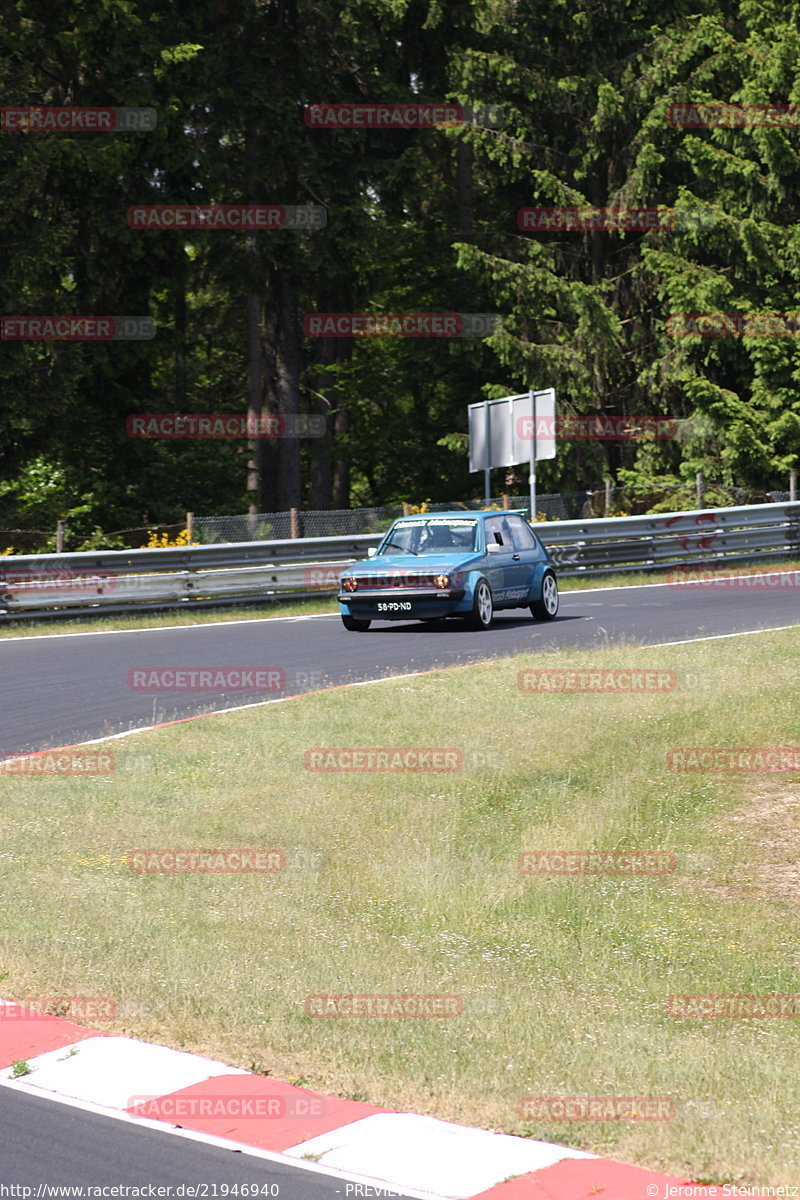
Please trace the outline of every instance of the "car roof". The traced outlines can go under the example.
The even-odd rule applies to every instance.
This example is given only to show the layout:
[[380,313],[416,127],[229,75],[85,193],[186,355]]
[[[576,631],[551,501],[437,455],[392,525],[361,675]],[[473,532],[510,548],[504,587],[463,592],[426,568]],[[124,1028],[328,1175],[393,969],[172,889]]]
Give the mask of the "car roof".
[[430,517],[435,518],[465,518],[486,519],[490,517],[516,515],[526,516],[527,509],[513,509],[465,510],[457,510],[440,512],[410,513],[406,516],[396,518],[397,521],[408,519],[414,519]]

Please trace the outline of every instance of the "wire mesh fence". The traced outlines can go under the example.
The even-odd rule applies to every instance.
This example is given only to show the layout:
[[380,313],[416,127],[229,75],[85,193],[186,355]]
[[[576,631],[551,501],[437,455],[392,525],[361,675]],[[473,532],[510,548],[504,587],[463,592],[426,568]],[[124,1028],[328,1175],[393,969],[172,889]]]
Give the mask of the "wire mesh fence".
[[62,551],[127,550],[176,546],[188,544],[187,521],[168,524],[157,524],[113,531],[102,531],[97,529],[90,533],[80,533],[67,522],[58,522],[62,528],[50,530],[26,529],[0,529],[0,557],[10,555],[57,553]]
[[403,516],[403,504],[347,510],[293,510],[289,512],[200,517],[196,516],[192,523],[193,543],[215,544],[256,540],[272,540],[302,537],[317,537],[365,534],[385,530],[397,516]]
[[[389,528],[393,521],[402,516],[422,512],[439,512],[455,510],[474,510],[486,507],[486,502],[482,500],[443,502],[424,501],[418,505],[400,503],[377,507],[346,510],[296,510],[292,512],[250,514],[227,516],[195,517],[192,524],[193,543],[208,544],[305,537],[350,536],[381,532]],[[495,497],[489,503],[489,507],[527,507],[527,497]],[[551,498],[542,497],[543,503]]]
[[[529,512],[530,496],[505,494],[485,499],[437,502],[431,500],[343,510],[291,510],[286,512],[205,516],[186,515],[186,520],[169,524],[156,524],[106,532],[79,533],[66,522],[60,522],[62,530],[0,529],[0,556],[76,551],[178,547],[187,544],[213,544],[381,533],[403,514],[463,510],[519,508]],[[662,487],[617,487],[536,496],[536,521],[559,521],[695,509],[790,501],[790,492],[705,484],[699,492],[697,483]]]
[[8,529],[0,529],[0,557],[5,555],[39,553],[51,548],[48,543],[52,542],[52,549],[55,549],[56,531]]
[[[307,537],[312,538],[366,534],[384,531],[399,517],[418,513],[491,508],[522,508],[529,512],[529,495],[503,495],[490,498],[442,502],[423,501],[418,504],[401,504],[345,510],[293,510],[289,512],[193,517],[192,537],[193,543],[208,544]],[[641,515],[651,512],[789,501],[789,492],[766,492],[755,489],[710,485],[705,488],[699,504],[696,484],[680,485],[670,488],[621,487],[566,493],[536,495],[536,521],[574,520],[615,515]]]

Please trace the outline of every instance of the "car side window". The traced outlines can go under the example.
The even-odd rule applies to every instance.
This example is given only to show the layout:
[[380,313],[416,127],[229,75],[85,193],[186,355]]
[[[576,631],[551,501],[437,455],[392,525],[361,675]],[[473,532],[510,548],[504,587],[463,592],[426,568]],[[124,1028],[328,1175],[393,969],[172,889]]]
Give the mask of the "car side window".
[[503,536],[502,522],[500,518],[490,518],[485,523],[485,529],[486,545],[495,544],[503,546],[508,546],[508,538]]
[[535,537],[532,532],[522,518],[517,516],[510,516],[508,520],[513,540],[514,548],[519,551],[524,550],[533,550],[537,549],[537,545]]

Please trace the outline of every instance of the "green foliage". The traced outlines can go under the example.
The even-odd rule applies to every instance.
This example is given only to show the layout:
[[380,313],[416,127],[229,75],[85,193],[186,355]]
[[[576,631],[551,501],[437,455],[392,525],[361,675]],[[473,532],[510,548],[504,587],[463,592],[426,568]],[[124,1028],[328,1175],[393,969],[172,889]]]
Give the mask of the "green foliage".
[[[152,342],[5,342],[0,364],[0,526],[47,528],[66,516],[77,544],[99,545],[104,530],[181,521],[185,512],[235,512],[247,505],[248,446],[234,441],[147,441],[128,438],[124,420],[136,412],[244,412],[248,402],[248,298],[255,295],[260,310],[263,405],[274,408],[287,369],[302,407],[329,418],[327,438],[264,448],[262,502],[273,510],[302,476],[302,501],[313,509],[350,502],[379,505],[426,494],[445,501],[479,494],[483,480],[467,473],[466,405],[479,398],[534,386],[555,386],[563,414],[667,415],[680,421],[676,439],[657,443],[566,443],[539,472],[541,491],[594,489],[605,476],[648,489],[705,474],[709,485],[779,488],[800,454],[800,359],[795,338],[674,338],[667,323],[671,313],[792,312],[800,308],[800,149],[794,127],[683,129],[668,124],[667,105],[701,101],[747,104],[800,102],[800,34],[796,13],[771,0],[632,1],[619,7],[556,3],[543,10],[509,0],[235,0],[223,7],[209,1],[108,0],[36,1],[9,9],[0,34],[0,84],[9,104],[149,106],[158,112],[155,130],[135,133],[4,134],[0,142],[0,271],[7,314],[131,314],[152,316],[158,331]],[[329,223],[318,233],[262,232],[249,250],[245,234],[216,231],[137,231],[126,225],[126,209],[141,203],[233,203],[243,201],[325,204]],[[349,342],[301,337],[302,315],[321,311],[500,312],[503,329],[488,339],[367,339]],[[444,101],[501,109],[503,121],[421,131],[321,130],[305,126],[302,107],[315,102]],[[516,210],[538,204],[673,209],[676,227],[627,232],[522,232]]]

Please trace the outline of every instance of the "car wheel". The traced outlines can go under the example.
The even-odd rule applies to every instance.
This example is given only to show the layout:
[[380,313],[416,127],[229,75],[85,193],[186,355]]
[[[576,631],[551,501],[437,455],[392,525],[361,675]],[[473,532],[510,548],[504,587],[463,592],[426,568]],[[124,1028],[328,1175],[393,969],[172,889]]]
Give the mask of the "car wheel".
[[467,620],[469,627],[478,630],[487,630],[491,626],[493,618],[493,602],[491,590],[486,580],[481,578],[475,588],[472,611]]
[[351,616],[342,615],[342,621],[346,630],[354,632],[366,632],[370,627],[371,621],[362,619],[355,618]]
[[553,572],[547,571],[542,579],[541,599],[529,605],[532,616],[540,620],[549,620],[554,618],[557,614],[559,606],[559,599],[557,581]]

